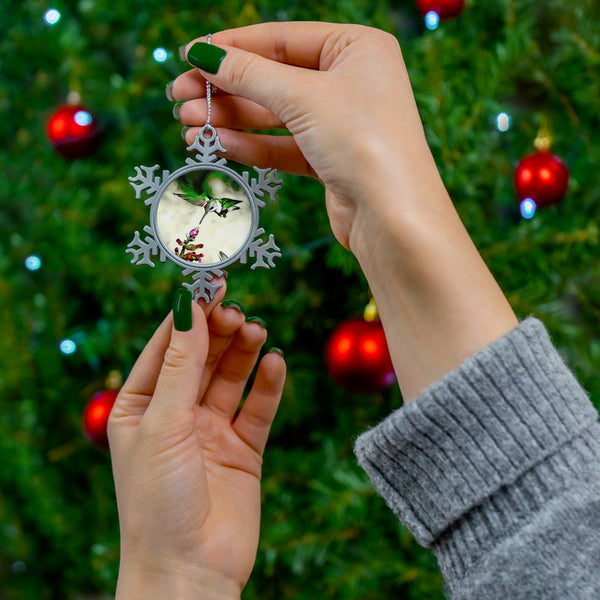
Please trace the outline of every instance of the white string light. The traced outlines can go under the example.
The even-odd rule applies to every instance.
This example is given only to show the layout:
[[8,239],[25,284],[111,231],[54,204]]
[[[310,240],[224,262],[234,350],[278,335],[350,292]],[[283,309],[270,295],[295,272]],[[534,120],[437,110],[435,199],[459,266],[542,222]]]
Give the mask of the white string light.
[[502,112],[497,115],[496,122],[497,129],[501,132],[505,132],[510,129],[511,121],[510,116],[506,112]]

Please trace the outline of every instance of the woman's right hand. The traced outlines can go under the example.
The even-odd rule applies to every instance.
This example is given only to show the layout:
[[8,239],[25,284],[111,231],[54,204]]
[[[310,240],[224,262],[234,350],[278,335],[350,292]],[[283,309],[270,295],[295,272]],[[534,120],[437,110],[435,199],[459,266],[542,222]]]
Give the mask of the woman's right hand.
[[[438,193],[443,187],[426,142],[398,41],[383,31],[358,25],[301,22],[297,23],[268,23],[215,33],[210,43],[227,51],[215,75],[195,68],[178,77],[168,89],[173,99],[186,102],[177,108],[182,124],[192,127],[185,136],[190,144],[207,118],[206,78],[218,88],[218,93],[212,96],[211,119],[230,158],[243,164],[273,167],[285,172],[316,176],[326,186],[327,208],[333,232],[344,247],[353,249],[353,231],[368,231],[371,217],[378,213],[377,219],[399,216],[397,210],[409,210],[415,187],[422,193],[428,186],[436,185]],[[202,55],[204,38],[198,38],[186,46],[187,62],[203,66]],[[288,129],[292,136],[249,133],[245,130],[268,130],[274,128]],[[399,202],[389,207],[390,191]]]
[[[302,22],[298,23],[268,23],[213,34],[210,48],[201,37],[186,46],[187,61],[210,71],[194,69],[180,76],[168,89],[175,100],[189,100],[177,108],[182,123],[193,127],[186,134],[190,144],[207,117],[206,79],[220,89],[212,104],[211,119],[230,158],[242,163],[318,177],[326,187],[326,205],[333,233],[358,259],[378,306],[398,380],[405,400],[411,398],[518,324],[516,318],[457,215],[428,148],[400,48],[394,36],[365,26]],[[288,129],[290,137],[245,132],[274,128]]]

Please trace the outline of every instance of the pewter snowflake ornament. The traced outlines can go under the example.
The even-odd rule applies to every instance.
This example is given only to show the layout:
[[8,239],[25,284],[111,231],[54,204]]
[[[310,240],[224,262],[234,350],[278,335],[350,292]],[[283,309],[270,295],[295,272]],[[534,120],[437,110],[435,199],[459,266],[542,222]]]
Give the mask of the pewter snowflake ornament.
[[201,129],[188,151],[196,152],[194,157],[188,157],[184,166],[172,173],[164,169],[161,176],[155,174],[160,165],[135,167],[136,175],[128,178],[138,200],[145,193],[145,204],[150,206],[150,225],[143,228],[144,237],[137,232],[125,251],[133,256],[131,263],[154,267],[153,257],[157,256],[161,263],[168,259],[182,267],[184,276],[192,275],[193,283],[183,282],[195,299],[202,298],[209,303],[221,285],[214,283],[214,279],[223,275],[225,267],[238,260],[245,265],[249,259],[255,260],[250,269],[275,267],[274,258],[282,256],[271,233],[266,241],[262,237],[266,230],[259,227],[259,208],[265,207],[267,198],[274,202],[276,193],[283,185],[275,169],[253,167],[254,173],[246,171],[240,175],[229,167],[225,158],[217,156],[217,152],[225,153],[215,129],[208,121]]

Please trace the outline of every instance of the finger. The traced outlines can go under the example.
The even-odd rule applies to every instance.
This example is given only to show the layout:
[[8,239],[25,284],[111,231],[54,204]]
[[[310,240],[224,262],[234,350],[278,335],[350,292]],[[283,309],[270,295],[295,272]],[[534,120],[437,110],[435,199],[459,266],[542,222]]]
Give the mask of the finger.
[[[173,323],[172,313],[168,314],[146,345],[121,389],[115,403],[114,414],[123,416],[143,414],[149,403],[154,392],[166,350],[169,345]],[[223,280],[223,287],[217,291],[213,300],[207,305],[203,300],[200,305],[208,319],[215,307],[219,305],[226,291],[225,280]]]
[[234,431],[250,446],[262,456],[265,447],[270,429],[279,405],[285,381],[286,367],[283,357],[275,352],[270,352],[262,359],[252,388],[237,418],[233,424]]
[[162,366],[165,351],[169,344],[173,322],[171,312],[163,321],[145,347],[135,364],[119,393],[110,416],[115,419],[123,417],[140,416],[145,412],[154,391],[160,370]]
[[[216,127],[226,127],[232,129],[276,129],[284,127],[283,123],[270,111],[246,99],[232,96],[212,97],[211,108],[211,124]],[[185,101],[178,109],[179,119],[182,124],[190,126],[202,126],[206,122],[208,114],[206,99]]]
[[[211,37],[211,43],[220,46],[227,46],[236,48],[260,55],[271,60],[286,64],[312,69],[322,68],[321,64],[323,49],[346,32],[358,27],[340,24],[319,22],[289,22],[281,23],[271,22],[226,30],[215,33]],[[186,51],[195,41],[206,41],[206,37],[201,37],[187,45]]]
[[[194,51],[190,51],[197,42],[205,42],[207,38],[198,38],[187,45],[185,52],[188,63],[201,69],[202,75],[224,92],[247,98],[269,109],[289,125],[291,120],[300,116],[294,113],[306,104],[301,100],[313,97],[317,75],[313,70],[324,71],[344,63],[348,48],[358,43],[364,49],[372,50],[372,45],[381,34],[378,30],[364,26],[322,23],[297,22],[293,23],[268,23],[220,32],[212,36],[211,43],[225,51],[225,56],[217,66],[212,60],[205,64],[206,53],[199,45]],[[201,68],[208,68],[210,73]]]
[[[298,147],[292,136],[281,136],[249,133],[228,129],[219,128],[218,132],[221,143],[227,150],[227,158],[246,165],[262,168],[274,168],[285,173],[316,177],[315,172]],[[192,127],[185,134],[186,143],[192,144],[200,129]]]
[[201,403],[212,378],[215,369],[221,356],[230,343],[234,335],[245,322],[245,317],[240,307],[236,303],[231,306],[224,306],[220,305],[214,308],[208,321],[209,335],[209,349],[205,367],[202,379],[197,396],[197,402]]
[[[164,357],[152,399],[144,417],[150,419],[158,418],[161,422],[170,417],[186,416],[188,412],[191,413],[196,405],[197,391],[201,381],[208,350],[208,329],[205,314],[198,304],[191,300],[189,293],[181,302],[181,313],[191,308],[191,328],[187,330],[177,330],[174,326],[171,330],[171,336],[169,344],[164,353]],[[189,306],[186,305],[189,297]]]
[[[204,98],[206,95],[206,80],[198,69],[194,68],[181,74],[173,81],[169,83],[165,91],[168,98],[177,102],[184,101],[196,98]],[[222,92],[217,90],[217,94]]]
[[225,417],[229,421],[231,421],[238,407],[246,385],[258,358],[259,353],[267,337],[267,331],[257,323],[246,322],[235,334],[230,344],[223,354],[214,373],[211,382],[203,400],[202,405]]
[[[230,46],[220,46],[226,53],[225,59],[221,62],[217,73],[213,74],[202,71],[202,75],[219,88],[230,94],[246,98],[268,109],[284,121],[291,119],[296,115],[286,115],[286,107],[291,106],[293,96],[302,96],[311,93],[310,76],[314,75],[313,71],[295,66],[280,63],[251,52]],[[190,46],[187,48],[187,59],[190,64],[199,68],[204,65],[202,59],[198,60],[194,58],[195,52],[190,56]],[[213,70],[214,64],[206,67]]]

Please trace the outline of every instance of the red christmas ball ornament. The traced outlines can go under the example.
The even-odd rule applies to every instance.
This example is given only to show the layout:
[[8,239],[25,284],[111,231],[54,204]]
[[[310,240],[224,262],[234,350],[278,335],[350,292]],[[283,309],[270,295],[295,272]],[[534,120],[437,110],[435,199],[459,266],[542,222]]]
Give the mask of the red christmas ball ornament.
[[514,183],[517,194],[521,200],[528,198],[532,199],[538,207],[542,207],[560,203],[564,198],[567,190],[569,179],[569,170],[560,158],[545,150],[541,150],[523,158],[517,165],[514,175]]
[[331,377],[340,385],[352,391],[366,393],[375,393],[391,385],[396,379],[383,328],[379,320],[368,321],[362,318],[353,318],[339,325],[329,339],[326,348],[326,364]]
[[437,14],[440,20],[456,17],[460,15],[464,7],[465,0],[417,0],[417,6],[422,15],[426,17],[429,13],[433,13]]
[[99,129],[97,121],[87,109],[80,104],[67,104],[58,108],[49,119],[47,126],[48,139],[59,154],[66,158],[81,158],[89,155],[96,149],[99,139]]
[[108,442],[107,425],[110,414],[118,394],[117,390],[106,390],[98,392],[94,395],[86,406],[84,412],[84,431],[88,438],[99,446],[108,447]]

